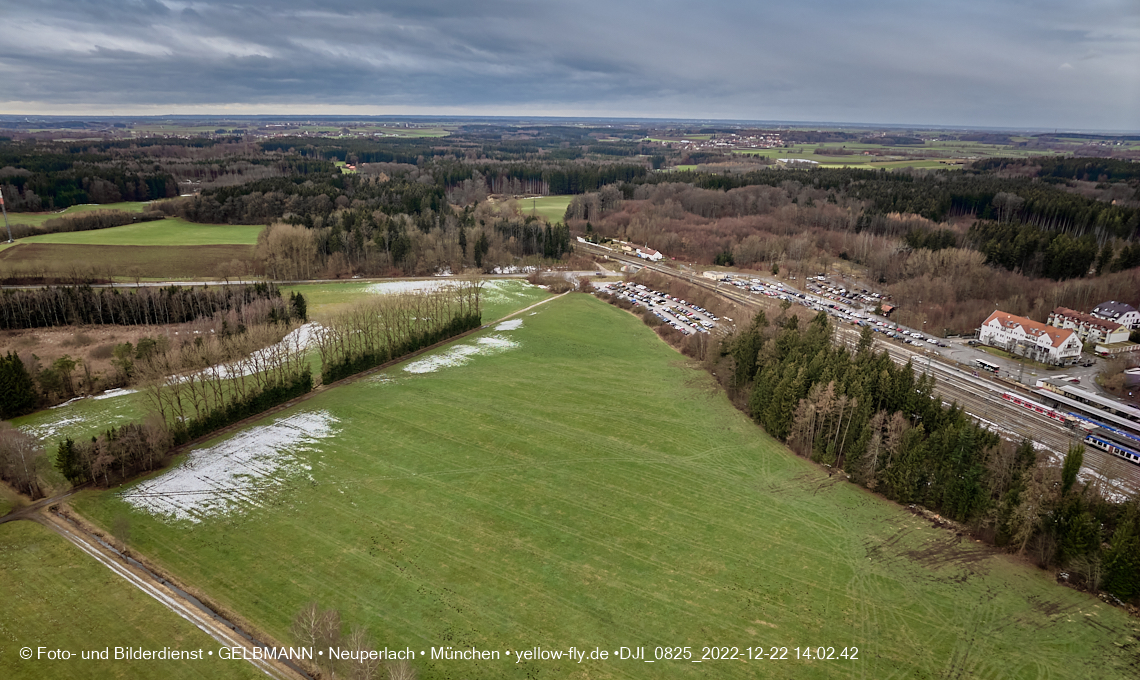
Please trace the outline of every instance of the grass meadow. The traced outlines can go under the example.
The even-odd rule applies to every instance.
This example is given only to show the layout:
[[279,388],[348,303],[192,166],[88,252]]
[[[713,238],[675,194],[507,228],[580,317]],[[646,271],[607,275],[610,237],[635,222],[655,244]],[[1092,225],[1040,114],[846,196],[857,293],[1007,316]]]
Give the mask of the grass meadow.
[[[793,455],[735,409],[707,374],[690,365],[633,316],[584,295],[571,294],[520,315],[522,324],[490,329],[457,344],[500,348],[487,354],[455,347],[317,395],[238,434],[255,443],[276,419],[318,417],[331,428],[291,454],[301,463],[226,502],[208,506],[192,491],[158,499],[198,507],[196,521],[152,513],[125,502],[133,487],[80,494],[72,505],[104,528],[123,512],[131,518],[133,548],[282,642],[295,613],[309,600],[339,609],[346,623],[367,625],[381,645],[427,650],[431,645],[494,650],[644,647],[650,660],[658,646],[690,647],[698,659],[704,647],[753,648],[788,648],[787,658],[773,661],[584,661],[418,661],[421,677],[794,678],[1051,677],[1134,678],[1140,623],[1091,597],[1056,585],[1045,573],[932,524]],[[796,647],[858,648],[857,659],[797,660]],[[192,482],[193,470],[177,467],[166,473]]]
[[33,236],[20,239],[20,243],[98,245],[139,246],[251,245],[255,245],[264,225],[222,225],[193,223],[180,218],[158,220],[96,230],[65,232]]
[[562,222],[567,208],[573,197],[568,195],[554,195],[534,198],[517,199],[517,204],[520,214],[525,215],[537,214],[552,223]]
[[[49,529],[28,521],[17,521],[0,525],[0,673],[7,680],[53,678],[163,678],[169,680],[204,678],[253,678],[264,677],[246,662],[218,660],[218,643],[193,625],[131,585]],[[137,661],[113,659],[115,646],[154,649],[204,650],[202,661]],[[110,650],[110,660],[21,660],[17,654],[21,647],[65,649],[78,654],[84,650]],[[215,650],[215,656],[206,655],[207,650]]]
[[122,202],[107,204],[88,204],[72,206],[60,211],[35,213],[25,212],[9,212],[8,219],[13,224],[24,224],[38,226],[48,220],[84,212],[103,210],[119,210],[127,212],[142,212],[150,202]]
[[[145,420],[147,413],[146,396],[141,392],[128,391],[95,398],[83,398],[12,419],[12,425],[44,441],[50,460],[54,459],[59,442],[68,437],[79,441],[101,434],[110,427]],[[301,292],[306,297],[310,318],[317,323],[355,302],[378,294],[377,288],[394,282],[365,282],[354,281],[311,284],[282,287],[282,295],[287,296],[294,291]],[[545,290],[518,279],[501,279],[486,282],[481,299],[484,323],[490,323],[551,296]],[[53,471],[48,473],[48,482],[62,489],[66,480]],[[320,375],[319,355],[314,349],[311,353],[313,374]],[[0,494],[0,509],[5,501]]]
[[254,245],[90,245],[59,243],[18,243],[0,251],[0,275],[91,276],[118,280],[147,279],[161,280],[215,278],[238,272],[248,272],[254,269]]

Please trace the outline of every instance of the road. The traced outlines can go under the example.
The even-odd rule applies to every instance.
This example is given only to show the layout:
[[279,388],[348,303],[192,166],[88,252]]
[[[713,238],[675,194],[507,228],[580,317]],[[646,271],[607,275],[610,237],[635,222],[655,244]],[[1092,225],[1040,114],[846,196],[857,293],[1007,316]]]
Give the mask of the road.
[[[1075,439],[1074,432],[1057,422],[1001,399],[1001,392],[1018,389],[1024,396],[1032,396],[1027,389],[1018,387],[1014,382],[973,375],[973,369],[968,367],[974,356],[995,358],[967,346],[964,341],[952,342],[947,349],[928,344],[908,345],[875,333],[874,348],[887,351],[890,357],[899,365],[913,360],[916,371],[931,370],[937,379],[935,393],[946,404],[957,402],[969,415],[1011,441],[1029,438],[1059,459]],[[579,242],[588,252],[605,255],[618,262],[680,279],[713,292],[735,302],[757,309],[763,309],[771,315],[779,309],[780,299],[743,291],[729,284],[712,281],[692,272],[682,272],[662,263],[652,263]],[[1140,467],[1122,460],[1098,449],[1086,447],[1082,479],[1104,482],[1119,495],[1131,495],[1140,491]],[[858,341],[862,329],[838,322],[835,326],[836,339],[853,347]],[[1089,369],[1080,368],[1076,371],[1064,371],[1070,375],[1088,375]],[[1026,379],[1032,376],[1030,369],[1025,369]],[[806,296],[818,301],[824,300],[815,296]]]

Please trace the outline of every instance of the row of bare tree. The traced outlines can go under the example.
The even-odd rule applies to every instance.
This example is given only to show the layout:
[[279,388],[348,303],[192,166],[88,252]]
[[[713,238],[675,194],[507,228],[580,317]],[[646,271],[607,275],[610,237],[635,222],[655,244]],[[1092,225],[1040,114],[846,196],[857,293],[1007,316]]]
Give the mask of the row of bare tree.
[[377,296],[363,301],[327,320],[315,338],[322,361],[322,378],[328,383],[354,374],[478,326],[480,319],[481,280],[470,280],[424,292]]

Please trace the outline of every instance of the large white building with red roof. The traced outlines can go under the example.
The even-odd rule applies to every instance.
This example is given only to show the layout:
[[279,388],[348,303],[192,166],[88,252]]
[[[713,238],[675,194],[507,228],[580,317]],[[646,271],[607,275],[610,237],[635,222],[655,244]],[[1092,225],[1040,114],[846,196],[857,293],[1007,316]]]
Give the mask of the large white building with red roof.
[[1081,340],[1073,329],[1058,328],[1022,317],[995,310],[982,325],[979,331],[979,339],[982,343],[1047,364],[1060,365],[1070,365],[1078,362],[1083,348]]

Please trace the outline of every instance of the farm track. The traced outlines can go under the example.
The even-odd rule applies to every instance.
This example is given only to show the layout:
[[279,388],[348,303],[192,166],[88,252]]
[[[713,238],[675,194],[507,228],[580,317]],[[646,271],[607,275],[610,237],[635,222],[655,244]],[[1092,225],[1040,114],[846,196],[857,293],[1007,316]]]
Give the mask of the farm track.
[[[954,366],[938,359],[876,337],[872,347],[886,351],[893,361],[901,365],[913,360],[916,373],[928,366],[937,379],[934,391],[946,404],[957,403],[973,418],[1005,438],[1015,442],[1027,438],[1048,449],[1055,460],[1060,461],[1070,444],[1079,441],[1072,431],[1052,420],[1001,399],[1002,392],[1015,390],[1028,397],[1034,397],[1028,391],[1008,383],[986,378],[976,378]],[[678,279],[750,308],[776,313],[780,307],[769,298],[741,292],[733,286],[718,285],[698,276],[682,274],[671,267],[621,255],[592,245],[578,243],[594,254],[603,254],[616,261],[641,267],[656,273]],[[1096,448],[1085,447],[1084,468],[1102,478],[1120,494],[1131,495],[1140,492],[1140,466],[1128,463]],[[853,347],[858,341],[860,332],[835,324],[835,340]]]
[[109,550],[97,539],[77,525],[68,522],[55,513],[38,512],[22,518],[36,522],[52,530],[123,579],[201,630],[225,647],[243,649],[242,656],[257,669],[276,680],[311,680],[310,676],[276,659],[252,658],[254,648],[263,646],[238,633],[224,621],[188,600],[184,593],[177,592],[155,578],[154,574],[148,570],[131,564]]

